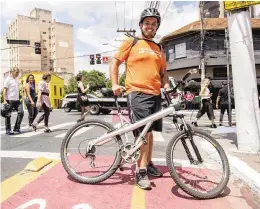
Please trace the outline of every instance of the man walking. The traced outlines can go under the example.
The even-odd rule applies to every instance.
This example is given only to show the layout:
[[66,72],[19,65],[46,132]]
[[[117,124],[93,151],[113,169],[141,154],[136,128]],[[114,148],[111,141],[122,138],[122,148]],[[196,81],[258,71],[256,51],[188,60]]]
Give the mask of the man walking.
[[4,105],[9,104],[10,108],[10,110],[14,109],[18,112],[16,122],[13,131],[11,129],[11,114],[7,115],[5,119],[6,133],[8,135],[13,135],[15,131],[17,133],[21,133],[20,128],[21,123],[24,115],[23,107],[19,99],[19,82],[18,77],[20,72],[18,68],[16,67],[15,67],[11,69],[10,74],[5,80],[4,83],[3,95],[4,101]]
[[[135,122],[144,118],[160,110],[161,108],[161,87],[169,88],[169,81],[166,69],[166,59],[162,49],[153,39],[161,23],[161,18],[157,9],[151,8],[147,8],[142,13],[140,18],[139,25],[142,34],[141,35],[136,43],[136,38],[130,38],[123,42],[117,53],[115,54],[110,66],[110,76],[112,83],[112,89],[115,95],[122,93],[122,86],[118,86],[118,77],[119,65],[125,61],[126,65],[126,81],[125,79],[126,92],[128,100],[129,113],[131,121]],[[145,137],[147,143],[142,146],[140,151],[141,153],[140,157],[137,163],[136,174],[136,182],[139,187],[143,189],[151,189],[151,184],[147,175],[161,177],[163,174],[159,169],[155,167],[152,161],[153,137],[152,130],[162,132],[162,119],[154,122]],[[134,136],[137,138],[142,129],[142,128],[134,132]]]
[[[229,107],[228,98],[228,91],[227,82],[225,81],[222,82],[222,87],[219,91],[218,96],[216,102],[216,107],[218,110],[219,106],[218,104],[220,103],[220,116],[219,125],[222,126],[223,121],[223,117],[226,110],[227,110],[228,118],[229,122],[230,120],[229,109],[228,105]],[[232,114],[232,110],[231,108],[231,112]],[[230,124],[229,124],[230,126],[232,125]]]

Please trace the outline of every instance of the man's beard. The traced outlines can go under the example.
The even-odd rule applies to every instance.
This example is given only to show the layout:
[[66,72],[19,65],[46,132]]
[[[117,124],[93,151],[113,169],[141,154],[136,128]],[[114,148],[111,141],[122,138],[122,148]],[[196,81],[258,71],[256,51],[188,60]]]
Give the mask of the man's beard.
[[156,33],[152,34],[146,35],[145,34],[142,29],[141,32],[142,30],[142,35],[147,39],[151,39],[155,37]]

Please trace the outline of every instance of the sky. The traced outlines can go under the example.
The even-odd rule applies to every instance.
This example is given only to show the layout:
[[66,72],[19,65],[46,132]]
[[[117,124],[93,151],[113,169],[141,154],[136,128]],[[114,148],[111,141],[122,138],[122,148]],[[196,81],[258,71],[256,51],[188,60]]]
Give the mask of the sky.
[[[18,14],[28,16],[30,15],[30,11],[36,8],[46,9],[52,11],[52,16],[56,21],[65,23],[72,24],[74,29],[74,56],[76,57],[81,55],[101,53],[106,51],[115,50],[120,46],[122,38],[125,34],[121,33],[117,33],[117,29],[134,29],[137,31],[136,35],[140,34],[138,23],[141,13],[145,7],[145,1],[63,1],[59,0],[47,1],[18,1],[11,0],[7,1],[1,2],[1,36],[8,31],[8,24],[15,19]],[[159,11],[162,17],[162,22],[157,34],[157,39],[161,38],[169,33],[194,21],[198,20],[198,1],[161,1],[159,7]],[[75,68],[75,74],[81,70],[90,70],[95,69],[105,73],[108,77],[109,68],[108,64],[94,65],[89,65],[89,57],[74,58]],[[102,56],[112,56],[114,52],[102,54]],[[121,74],[124,70],[123,64],[120,68]]]

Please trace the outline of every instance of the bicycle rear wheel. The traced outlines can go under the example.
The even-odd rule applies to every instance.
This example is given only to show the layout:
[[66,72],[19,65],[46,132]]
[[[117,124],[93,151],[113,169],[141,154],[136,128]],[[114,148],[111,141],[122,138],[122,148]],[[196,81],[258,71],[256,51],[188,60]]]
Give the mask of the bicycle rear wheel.
[[102,145],[98,146],[93,146],[90,153],[87,155],[87,147],[89,142],[105,134],[114,130],[114,127],[108,123],[100,120],[87,120],[77,124],[68,131],[62,143],[61,148],[61,159],[63,167],[72,178],[79,182],[89,184],[96,184],[101,182],[107,179],[115,173],[120,164],[122,159],[121,154],[119,150],[122,143],[120,136],[117,136],[110,141]]
[[174,136],[169,143],[167,147],[166,158],[167,165],[169,169],[170,174],[178,186],[188,194],[200,199],[208,199],[216,197],[223,192],[229,182],[230,170],[228,160],[226,155],[223,149],[217,141],[211,136],[202,131],[193,128],[192,132],[192,136],[195,147],[197,147],[199,155],[204,162],[199,162],[199,159],[192,144],[189,136],[183,131]]

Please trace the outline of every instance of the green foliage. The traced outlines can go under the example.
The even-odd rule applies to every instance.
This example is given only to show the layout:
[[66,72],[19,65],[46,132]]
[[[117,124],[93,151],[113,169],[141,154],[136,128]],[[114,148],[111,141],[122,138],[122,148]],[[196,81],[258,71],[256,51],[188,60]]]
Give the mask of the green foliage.
[[76,93],[77,91],[77,82],[75,77],[73,77],[69,80],[69,84],[66,86],[65,87],[64,92],[65,90],[65,94]]
[[3,90],[1,90],[0,97],[0,101],[2,104],[4,99],[3,98]]
[[121,75],[120,76],[119,81],[119,85],[124,86],[125,86],[125,82],[126,74],[125,72]]

